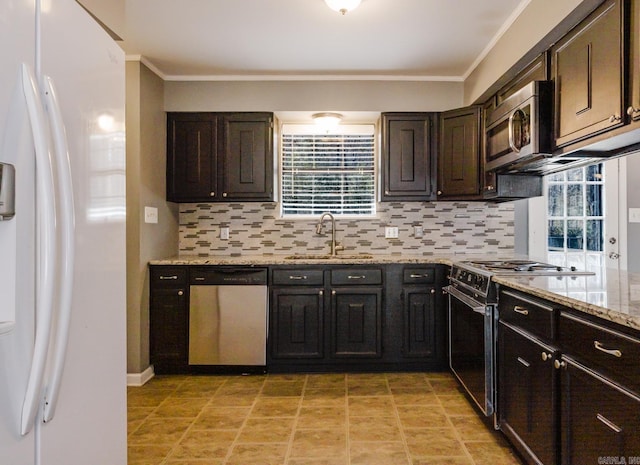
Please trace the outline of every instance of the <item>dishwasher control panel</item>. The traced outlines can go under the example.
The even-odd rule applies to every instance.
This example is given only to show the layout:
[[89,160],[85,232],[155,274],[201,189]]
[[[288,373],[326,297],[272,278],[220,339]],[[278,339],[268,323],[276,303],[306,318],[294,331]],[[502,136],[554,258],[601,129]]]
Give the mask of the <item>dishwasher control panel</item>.
[[192,268],[190,274],[190,285],[267,285],[267,268],[239,267],[204,267],[202,268]]

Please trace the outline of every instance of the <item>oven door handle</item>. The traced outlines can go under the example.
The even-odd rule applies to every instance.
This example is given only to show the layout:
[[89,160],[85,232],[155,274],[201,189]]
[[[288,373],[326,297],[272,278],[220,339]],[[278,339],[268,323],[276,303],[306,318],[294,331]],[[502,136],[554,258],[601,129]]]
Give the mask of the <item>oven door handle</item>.
[[475,300],[463,293],[453,286],[445,286],[444,290],[452,296],[471,308],[475,312],[480,313],[484,315],[486,312],[486,305],[483,304]]

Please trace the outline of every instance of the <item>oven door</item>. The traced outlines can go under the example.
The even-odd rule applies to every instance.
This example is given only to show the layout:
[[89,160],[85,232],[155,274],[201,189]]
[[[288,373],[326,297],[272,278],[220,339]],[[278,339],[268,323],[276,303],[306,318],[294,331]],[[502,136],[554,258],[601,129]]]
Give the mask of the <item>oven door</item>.
[[446,287],[449,297],[449,360],[451,370],[471,397],[486,416],[494,415],[494,402],[495,396],[494,373],[495,346],[494,341],[494,306],[484,304],[473,299],[452,286]]

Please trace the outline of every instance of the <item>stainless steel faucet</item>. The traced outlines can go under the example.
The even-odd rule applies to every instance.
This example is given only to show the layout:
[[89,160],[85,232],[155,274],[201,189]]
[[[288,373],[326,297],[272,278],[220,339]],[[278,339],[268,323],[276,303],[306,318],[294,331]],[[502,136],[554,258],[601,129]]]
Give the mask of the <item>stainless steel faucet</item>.
[[338,250],[344,250],[344,246],[337,242],[336,241],[336,222],[334,217],[330,212],[326,212],[321,215],[319,222],[316,225],[316,234],[322,234],[323,230],[324,222],[325,217],[329,217],[331,221],[332,225],[332,234],[330,256],[336,256]]

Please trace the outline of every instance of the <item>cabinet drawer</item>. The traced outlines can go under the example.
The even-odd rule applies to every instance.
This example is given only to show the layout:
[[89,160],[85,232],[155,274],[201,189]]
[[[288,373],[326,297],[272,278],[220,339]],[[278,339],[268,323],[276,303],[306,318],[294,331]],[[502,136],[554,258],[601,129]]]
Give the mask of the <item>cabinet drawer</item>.
[[565,353],[569,354],[618,383],[640,393],[640,342],[640,338],[633,337],[602,325],[586,320],[572,313],[562,311],[560,317],[558,332],[560,345]]
[[379,269],[347,269],[343,270],[333,270],[331,273],[331,285],[352,285],[375,284],[382,284],[382,271]]
[[499,296],[499,312],[500,320],[510,323],[538,336],[542,337],[548,340],[552,340],[555,336],[554,309],[548,302],[540,301],[530,296],[510,291],[502,290]]
[[173,287],[186,286],[188,279],[188,268],[183,266],[154,266],[150,268],[150,283],[152,287]]
[[324,281],[323,276],[323,270],[317,269],[308,270],[308,269],[277,269],[273,271],[273,284],[276,285],[299,286],[314,286],[323,285]]
[[408,284],[414,284],[433,283],[435,280],[435,268],[405,268],[403,271],[403,283]]

